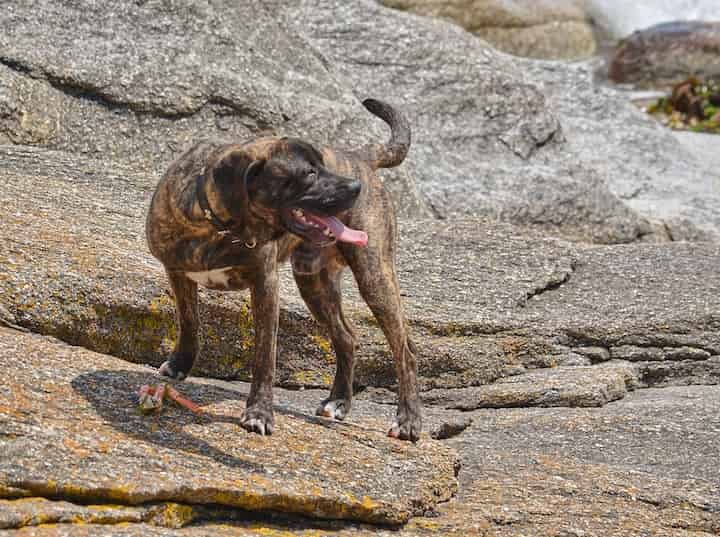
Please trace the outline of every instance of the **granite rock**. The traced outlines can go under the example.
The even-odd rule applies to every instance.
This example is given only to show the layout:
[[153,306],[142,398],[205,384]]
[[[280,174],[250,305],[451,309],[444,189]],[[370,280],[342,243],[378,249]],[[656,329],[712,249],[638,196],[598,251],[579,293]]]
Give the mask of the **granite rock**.
[[492,0],[380,0],[384,5],[423,15],[439,17],[456,23],[487,41],[500,50],[520,56],[549,59],[574,59],[591,56],[595,51],[596,44],[590,19],[585,12],[582,2],[574,0],[552,1],[539,1],[516,0],[512,2]]
[[[529,368],[554,366],[563,355],[589,346],[600,347],[616,358],[646,360],[702,361],[720,354],[716,314],[718,245],[711,243],[595,247],[545,237],[537,231],[485,220],[463,218],[449,221],[409,220],[402,223],[398,268],[405,306],[419,350],[422,389],[477,386]],[[6,172],[0,196],[9,216],[0,230],[0,316],[6,326],[18,326],[132,361],[159,365],[174,342],[173,305],[161,267],[147,252],[142,233],[143,214],[151,193],[153,178],[118,164],[101,166],[96,160],[50,151],[8,146],[0,148]],[[202,292],[203,351],[194,373],[229,378],[248,378],[253,341],[253,327],[246,294]],[[282,273],[282,312],[278,381],[293,387],[329,386],[335,361],[327,339],[307,313],[286,266]],[[350,280],[346,284],[347,313],[360,336],[357,385],[393,387],[395,376],[384,338]],[[644,349],[641,354],[621,355],[628,348]],[[663,350],[648,358],[654,348]]]
[[[24,457],[0,458],[0,525],[7,536],[148,535],[161,536],[242,535],[358,536],[491,535],[668,535],[710,537],[720,530],[717,466],[713,450],[719,435],[717,386],[695,386],[640,390],[601,408],[512,408],[475,410],[458,415],[430,406],[426,414],[432,429],[443,423],[463,430],[443,442],[451,448],[424,437],[415,447],[384,438],[377,426],[394,412],[394,406],[359,396],[348,424],[332,423],[306,414],[313,390],[277,392],[276,411],[282,425],[275,436],[263,439],[232,428],[232,417],[240,410],[249,385],[206,378],[183,384],[181,389],[202,404],[209,414],[204,420],[170,406],[157,418],[132,414],[134,384],[154,378],[153,371],[37,336],[0,328],[1,356],[18,370],[2,392],[3,451],[12,454],[12,446],[21,446]],[[349,520],[326,520],[289,515],[298,483],[288,488],[298,450],[322,458],[337,457],[337,449],[323,450],[326,442],[342,447],[347,460],[339,465],[323,466],[327,478],[318,486],[329,499],[340,486],[334,505],[346,514],[358,505],[347,494],[403,474],[403,464],[413,464],[409,484],[393,479],[391,496],[426,479],[434,499],[454,484],[457,452],[461,461],[457,496],[437,505],[415,503],[411,510],[417,514],[402,527],[389,529]],[[223,505],[201,503],[208,497],[196,489],[199,481],[227,482],[227,489],[248,492],[237,503],[245,505],[252,497],[282,504],[281,512],[247,511],[238,507],[232,494],[222,497]],[[44,488],[44,480],[68,473],[78,483],[89,483],[98,467],[110,460],[109,475],[121,474],[107,488],[96,490],[90,502],[82,488],[71,488],[61,479]],[[386,463],[390,474],[360,481],[340,477],[343,467],[363,468]],[[127,474],[148,472],[156,477],[172,472],[159,488],[140,479],[121,491],[126,465],[132,465]],[[53,450],[43,450],[43,478],[28,483],[7,476],[29,476],[39,448],[51,439]],[[162,501],[129,503],[156,492]],[[273,484],[286,486],[279,495],[270,495]],[[314,467],[306,479],[316,483],[318,474]],[[175,488],[175,479],[184,479],[183,489]],[[204,470],[186,474],[198,463]],[[413,488],[410,497],[423,494],[421,489]],[[256,478],[231,479],[242,473]]]
[[[456,457],[451,450],[428,438],[415,445],[388,439],[383,428],[373,434],[370,430],[320,420],[295,412],[277,412],[275,433],[271,438],[247,433],[238,425],[244,404],[238,393],[207,385],[183,384],[181,390],[202,406],[202,414],[195,415],[169,404],[160,415],[144,416],[137,409],[137,390],[141,384],[159,380],[152,370],[35,335],[24,335],[0,328],[0,361],[6,374],[0,400],[3,424],[0,482],[3,489],[20,489],[33,497],[103,505],[114,504],[144,507],[166,502],[192,506],[217,506],[255,512],[278,512],[311,518],[353,520],[394,525],[406,523],[411,516],[433,510],[437,502],[446,501],[456,490],[455,469]],[[103,516],[113,520],[135,522],[154,518],[142,509],[115,509],[72,514],[91,523]],[[59,504],[37,505],[47,516],[46,522],[62,521],[68,510]],[[194,518],[187,512],[184,522],[167,514],[167,526],[184,525]],[[164,516],[155,512],[160,524]],[[31,522],[44,523],[41,516]],[[2,524],[13,525],[12,517]],[[23,516],[16,514],[14,525]],[[25,505],[32,500],[19,500]]]
[[[2,112],[0,142],[27,143],[129,164],[133,169],[159,174],[184,147],[201,137],[236,139],[271,133],[301,136],[315,142],[351,147],[386,137],[385,126],[362,109],[360,98],[377,95],[399,106],[409,115],[415,132],[413,150],[406,166],[382,174],[403,215],[485,215],[570,233],[601,242],[629,242],[655,232],[647,217],[655,217],[650,205],[645,215],[627,206],[608,186],[608,173],[595,162],[591,165],[567,142],[562,118],[543,97],[544,80],[529,78],[518,60],[501,54],[481,40],[443,21],[413,17],[366,0],[352,3],[322,0],[257,4],[217,2],[201,6],[170,7],[160,3],[91,2],[85,6],[44,1],[31,6],[11,2],[0,16],[0,22],[10,30],[0,37],[0,105]],[[258,35],[275,44],[271,50],[244,45]],[[630,160],[627,167],[644,169]]]

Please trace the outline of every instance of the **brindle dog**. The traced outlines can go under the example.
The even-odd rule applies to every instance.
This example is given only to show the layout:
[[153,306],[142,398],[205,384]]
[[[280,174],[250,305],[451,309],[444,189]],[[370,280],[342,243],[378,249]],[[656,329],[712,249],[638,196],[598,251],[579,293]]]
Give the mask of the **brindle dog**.
[[394,263],[396,246],[396,223],[392,200],[375,173],[378,168],[399,166],[410,147],[410,130],[406,119],[389,105],[370,98],[363,103],[367,109],[390,125],[392,135],[388,144],[374,144],[352,152],[318,149],[300,139],[286,138],[264,138],[241,144],[223,145],[200,142],[173,163],[156,188],[145,228],[150,250],[164,265],[174,294],[179,335],[174,351],[160,369],[160,374],[180,380],[188,376],[198,352],[198,284],[221,290],[250,289],[255,327],[255,355],[251,388],[241,423],[246,430],[271,435],[274,421],[272,387],[275,370],[278,323],[278,265],[290,258],[295,279],[302,296],[315,318],[328,329],[337,358],[337,369],[330,396],[321,402],[316,414],[342,420],[349,413],[352,401],[355,336],[341,308],[341,273],[347,265],[352,270],[362,296],[377,319],[391,347],[399,382],[397,418],[388,435],[416,442],[421,430],[421,412],[418,394],[416,358],[401,305],[400,294]]

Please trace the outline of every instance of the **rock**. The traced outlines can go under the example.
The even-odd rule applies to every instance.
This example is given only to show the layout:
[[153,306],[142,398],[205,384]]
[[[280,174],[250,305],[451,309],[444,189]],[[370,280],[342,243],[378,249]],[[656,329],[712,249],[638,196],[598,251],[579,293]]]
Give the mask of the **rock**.
[[[460,494],[442,508],[433,528],[437,535],[455,532],[508,536],[531,535],[680,535],[710,537],[720,530],[720,473],[712,448],[720,441],[719,399],[717,386],[656,389],[636,391],[619,401],[601,408],[566,408],[482,410],[472,412],[473,424],[462,434],[447,441],[461,453]],[[408,530],[425,522],[419,518]]]
[[[107,505],[107,517],[133,522],[159,517],[161,525],[182,526],[191,521],[194,506],[216,506],[255,512],[277,512],[314,518],[352,520],[384,524],[404,524],[413,516],[435,508],[436,502],[445,501],[456,491],[455,467],[456,457],[451,450],[432,440],[423,438],[417,445],[387,439],[384,428],[374,433],[347,425],[338,425],[295,413],[277,412],[275,433],[271,438],[247,433],[238,425],[244,404],[236,392],[205,385],[182,384],[181,391],[204,407],[202,416],[168,405],[160,415],[151,418],[138,413],[136,391],[141,384],[159,380],[151,369],[39,337],[0,328],[0,362],[6,374],[0,404],[4,421],[0,465],[0,485],[26,491],[35,498],[49,498],[68,502]],[[47,505],[35,500],[21,500],[21,506],[33,501],[41,511],[33,522],[62,521],[68,510],[57,504]],[[161,511],[164,501],[183,505],[180,516],[142,514],[149,507]],[[100,512],[81,514],[75,510],[78,517],[92,523],[100,519]],[[0,518],[11,526],[13,519],[4,514]],[[119,506],[140,507],[123,511]]]
[[639,383],[644,387],[662,387],[682,385],[713,385],[718,384],[718,374],[720,374],[720,356],[714,356],[704,360],[694,360],[690,359],[672,363],[664,362],[637,362],[634,364],[638,367]]
[[32,497],[24,499],[0,500],[0,529],[12,529],[31,528],[36,531],[38,526],[59,524],[71,526],[91,524],[114,526],[120,524],[131,524],[136,527],[140,524],[170,528],[181,528],[197,518],[203,509],[175,503],[163,503],[144,506],[98,505],[85,506],[65,501],[51,500],[40,497]]
[[604,362],[610,359],[610,354],[608,350],[602,347],[596,347],[591,346],[587,347],[578,347],[574,349],[575,352],[589,359],[593,363]]
[[[258,5],[237,6],[232,2],[175,8],[144,1],[117,7],[98,4],[83,6],[42,1],[31,14],[21,3],[9,5],[0,16],[0,22],[10,30],[0,37],[0,143],[23,143],[119,161],[158,175],[189,145],[202,136],[238,140],[262,134],[279,134],[306,137],[320,143],[346,143],[348,148],[387,137],[384,124],[372,118],[345,86],[328,72],[324,62],[299,36],[282,25],[282,21]],[[401,211],[424,214],[427,210],[405,170],[395,169],[384,175],[387,186],[403,200]],[[259,46],[246,46],[256,35],[274,43],[272,55]],[[103,30],[107,21],[112,20],[112,32]],[[82,44],[76,39],[79,31],[84,37]],[[79,29],[79,18],[87,22]]]
[[633,362],[642,361],[665,361],[663,360],[678,361],[686,360],[695,361],[703,361],[708,359],[713,355],[710,351],[700,348],[685,346],[660,348],[651,346],[619,345],[610,349],[610,356],[614,359],[624,360]]
[[[464,431],[440,443],[424,437],[416,447],[385,438],[377,425],[394,412],[394,406],[359,398],[348,423],[334,423],[308,416],[312,392],[278,390],[276,411],[280,426],[273,437],[251,436],[234,425],[249,385],[206,379],[182,383],[182,388],[211,414],[205,420],[169,405],[157,418],[132,413],[134,385],[153,378],[152,370],[33,335],[0,328],[0,362],[11,375],[0,394],[4,433],[0,446],[9,457],[0,459],[0,504],[0,527],[18,529],[12,535],[63,536],[67,535],[252,536],[275,534],[346,536],[417,536],[462,533],[600,535],[662,534],[713,535],[720,529],[720,496],[715,485],[720,477],[711,449],[720,439],[717,386],[640,390],[602,408],[481,409],[456,416],[455,423],[463,423]],[[314,483],[312,518],[337,509],[347,518],[357,514],[418,513],[399,529],[340,521],[288,517],[286,512],[302,505],[302,482]],[[456,461],[453,449],[461,455],[460,488],[453,500],[431,505],[454,488]],[[259,517],[237,506],[252,501],[253,511],[268,503],[281,504],[279,512]],[[431,406],[427,417],[433,431],[445,419]],[[364,491],[381,496],[376,512],[370,496],[360,505]],[[375,488],[386,481],[393,484],[383,492]],[[94,505],[85,505],[85,494],[92,494]],[[202,503],[217,498],[222,505]],[[31,480],[34,466],[42,470]],[[21,448],[23,456],[11,456]],[[361,467],[361,479],[353,478]]]
[[603,406],[609,402],[624,398],[627,392],[626,376],[637,376],[631,368],[615,365],[605,367],[562,367],[545,369],[516,376],[501,379],[490,385],[471,388],[448,390],[431,390],[423,394],[423,400],[428,404],[466,411],[481,408],[546,407],[586,407]]
[[[330,142],[345,148],[387,137],[386,127],[364,110],[356,96],[380,95],[403,107],[413,122],[415,144],[407,165],[383,175],[404,215],[478,214],[573,233],[601,242],[629,242],[651,231],[647,222],[608,191],[604,177],[566,148],[560,123],[532,81],[516,68],[516,60],[498,53],[477,38],[439,20],[412,18],[366,0],[356,3],[316,0],[291,3],[270,2],[261,7],[218,4],[172,9],[156,3],[82,9],[49,2],[34,5],[31,13],[25,5],[11,4],[0,16],[0,23],[12,30],[0,37],[3,59],[0,71],[6,107],[27,118],[25,135],[16,118],[5,127],[7,139],[34,140],[43,128],[33,117],[48,117],[53,131],[37,139],[44,147],[121,161],[136,170],[158,173],[191,141],[201,136],[241,139],[251,135],[274,133],[302,136],[319,143]],[[273,55],[245,44],[253,34],[275,43]],[[76,37],[78,17],[87,22],[82,47]],[[338,40],[335,25],[348,20],[356,22],[341,29],[344,37]],[[112,39],[102,32],[106,20],[113,20]]]
[[[716,269],[720,252],[714,243],[593,247],[582,247],[526,229],[479,219],[453,219],[447,222],[411,220],[402,223],[398,268],[405,306],[419,351],[420,382],[423,390],[483,385],[530,368],[553,366],[560,354],[595,345],[616,353],[620,347],[685,349],[681,358],[702,359],[720,354],[717,325],[711,304],[720,286]],[[0,198],[9,216],[0,229],[0,302],[13,324],[101,352],[159,366],[174,343],[173,305],[162,269],[147,252],[141,225],[154,178],[117,164],[101,163],[62,152],[1,146],[4,180]],[[248,379],[253,341],[253,327],[245,293],[202,292],[203,349],[193,374]],[[288,387],[327,387],[334,373],[334,358],[327,340],[310,317],[286,267],[282,271],[280,345],[278,381]],[[358,332],[360,344],[355,378],[360,386],[394,387],[395,376],[385,339],[362,302],[349,275],[346,287],[346,313]]]
[[681,347],[671,348],[664,348],[665,354],[664,358],[667,360],[685,360],[702,361],[711,357],[711,353],[707,350],[690,347],[682,346]]
[[439,427],[435,428],[430,431],[430,436],[437,440],[445,440],[454,437],[461,433],[471,425],[472,421],[470,418],[462,416],[457,416],[455,420],[443,422]]
[[588,366],[592,365],[591,359],[576,352],[571,351],[562,354],[556,358],[557,366],[573,367]]
[[720,288],[720,280],[710,270],[720,249],[712,243],[675,243],[666,245],[644,244],[591,248],[580,254],[570,281],[551,292],[543,294],[541,300],[530,302],[524,309],[525,322],[532,324],[535,331],[549,333],[561,331],[568,337],[562,343],[573,349],[591,346],[607,348],[612,358],[627,345],[639,348],[667,348],[690,347],[706,351],[712,356],[720,354],[720,320],[703,292],[698,295],[692,290],[707,286],[707,290]]
[[637,87],[647,89],[669,88],[693,76],[703,80],[713,80],[720,77],[720,22],[679,21],[660,24],[638,31],[621,41],[613,53],[609,66],[609,76],[614,82],[632,84]]
[[512,59],[499,55],[475,38],[438,20],[403,16],[365,2],[340,3],[327,0],[285,7],[289,20],[329,61],[338,77],[349,82],[357,94],[403,95],[403,105],[414,127],[414,145],[406,164],[435,213],[449,217],[457,213],[486,216],[543,227],[600,242],[628,242],[638,240],[666,240],[717,239],[720,217],[712,208],[720,202],[715,184],[716,173],[675,141],[674,136],[611,89],[598,87],[593,78],[594,66]]
[[591,56],[595,51],[596,46],[590,21],[583,9],[582,2],[578,0],[548,1],[533,2],[526,0],[507,2],[492,0],[380,0],[383,5],[419,14],[438,17],[452,21],[484,39],[499,49],[518,56],[551,59],[573,59]]
[[703,21],[720,20],[720,6],[713,0],[641,0],[630,3],[620,0],[585,0],[587,13],[591,16],[595,24],[601,32],[613,39],[623,38],[635,31],[643,29],[656,24],[675,21]]
[[628,206],[651,219],[650,225],[642,230],[638,240],[655,242],[666,240],[717,240],[720,223],[720,213],[714,209],[720,202],[720,194],[717,187],[717,169],[712,158],[703,158],[700,153],[707,154],[710,150],[690,149],[684,144],[679,144],[675,133],[661,126],[651,117],[627,102],[627,97],[594,81],[594,63],[567,65],[548,62],[523,61],[522,67],[546,95],[550,106],[561,119],[568,146],[604,177],[610,190]]
[[619,359],[631,361],[640,361],[644,360],[661,361],[665,358],[662,349],[655,347],[639,347],[631,345],[622,345],[611,349],[611,357],[614,359]]
[[698,160],[705,163],[709,169],[720,169],[720,137],[711,134],[690,132],[686,131],[674,131],[673,134],[677,141],[687,150],[696,156]]

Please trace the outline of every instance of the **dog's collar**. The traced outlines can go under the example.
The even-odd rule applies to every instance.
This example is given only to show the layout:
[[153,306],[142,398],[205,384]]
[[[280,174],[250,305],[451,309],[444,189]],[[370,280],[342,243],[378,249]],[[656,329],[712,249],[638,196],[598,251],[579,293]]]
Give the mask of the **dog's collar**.
[[196,180],[196,197],[205,219],[211,223],[215,229],[218,235],[224,238],[229,238],[233,244],[240,244],[249,249],[254,249],[257,245],[257,240],[253,237],[249,238],[240,236],[232,230],[240,226],[233,220],[223,221],[215,214],[210,205],[205,190],[205,186],[206,180],[205,173],[200,173]]

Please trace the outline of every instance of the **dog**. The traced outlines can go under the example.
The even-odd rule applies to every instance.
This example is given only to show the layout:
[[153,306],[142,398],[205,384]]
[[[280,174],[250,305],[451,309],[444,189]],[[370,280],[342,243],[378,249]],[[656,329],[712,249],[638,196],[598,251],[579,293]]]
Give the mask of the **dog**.
[[395,266],[396,242],[396,219],[391,197],[377,176],[376,169],[400,166],[409,151],[411,136],[408,120],[389,104],[369,98],[362,103],[368,111],[388,123],[392,134],[388,143],[368,145],[353,151],[341,152],[325,147],[318,149],[301,139],[269,137],[238,144],[197,143],[170,165],[154,193],[146,221],[146,235],[150,251],[164,265],[175,300],[178,338],[170,357],[160,366],[160,374],[180,381],[189,374],[198,353],[198,285],[221,290],[250,290],[255,329],[255,354],[252,369],[252,382],[241,424],[246,430],[264,435],[273,434],[273,390],[279,317],[278,266],[289,259],[299,291],[315,319],[328,330],[337,359],[337,369],[329,397],[320,403],[316,414],[340,420],[348,415],[352,402],[356,337],[341,308],[341,275],[346,266],[352,270],[361,295],[378,321],[391,349],[399,382],[397,416],[387,435],[417,442],[423,425],[418,392],[416,353],[402,308]]

